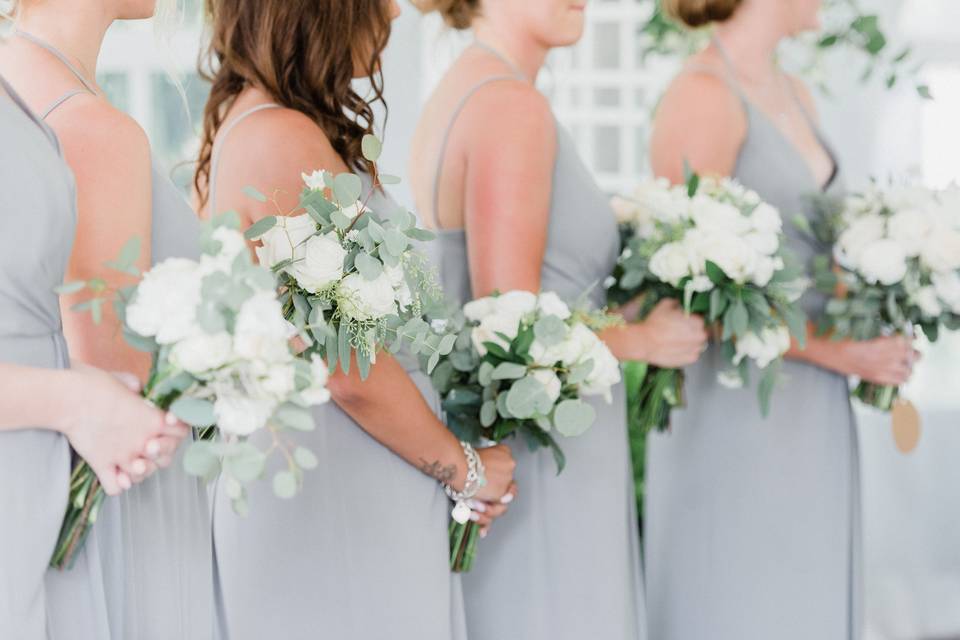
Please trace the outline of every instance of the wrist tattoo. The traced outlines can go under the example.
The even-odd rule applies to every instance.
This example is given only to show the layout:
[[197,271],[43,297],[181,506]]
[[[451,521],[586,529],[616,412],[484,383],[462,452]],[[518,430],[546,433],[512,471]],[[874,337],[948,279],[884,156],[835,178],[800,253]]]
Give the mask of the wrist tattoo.
[[420,470],[427,475],[443,483],[448,484],[456,477],[457,472],[457,468],[455,464],[444,466],[438,461],[429,462],[421,457],[420,462]]

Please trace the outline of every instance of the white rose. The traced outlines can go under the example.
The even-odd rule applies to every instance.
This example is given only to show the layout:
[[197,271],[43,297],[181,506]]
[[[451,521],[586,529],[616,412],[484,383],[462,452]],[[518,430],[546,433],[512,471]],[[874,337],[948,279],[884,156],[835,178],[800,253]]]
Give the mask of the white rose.
[[782,230],[782,219],[779,211],[774,207],[765,202],[761,202],[754,210],[750,217],[750,222],[754,231],[765,234],[769,234],[778,235]]
[[704,235],[700,240],[697,252],[704,260],[713,262],[729,277],[736,282],[741,283],[746,282],[753,274],[758,254],[740,237],[734,234],[720,231],[716,231]]
[[228,393],[220,392],[214,405],[214,411],[218,428],[225,434],[239,436],[248,436],[261,429],[265,426],[276,408],[276,403],[270,400],[253,398],[237,392]]
[[922,287],[916,291],[912,297],[915,304],[920,308],[924,315],[930,318],[935,318],[939,316],[943,310],[935,287],[930,285]]
[[243,234],[236,230],[226,227],[217,227],[210,237],[220,243],[220,248],[215,255],[203,255],[201,259],[202,271],[206,273],[219,270],[229,272],[235,259],[242,253],[248,250]]
[[339,299],[340,309],[346,316],[359,321],[374,320],[398,313],[394,290],[389,277],[384,272],[374,280],[367,280],[359,274],[353,273],[343,279],[339,291]]
[[960,274],[952,271],[944,273],[934,273],[932,276],[932,283],[935,290],[941,301],[954,313],[960,313]]
[[469,321],[477,322],[494,313],[497,309],[493,297],[484,297],[469,302],[464,305],[463,310],[464,314]]
[[202,280],[198,263],[182,258],[171,258],[160,263],[147,272],[138,286],[134,300],[128,307],[126,313],[127,325],[136,333],[145,337],[154,337],[159,344],[173,344],[198,331],[196,324],[196,311],[201,301],[201,288]]
[[698,195],[693,198],[691,205],[692,217],[697,228],[706,231],[715,231],[738,235],[746,233],[751,227],[751,220],[742,214],[740,210],[731,204],[720,202],[706,196]]
[[612,401],[612,387],[621,381],[620,364],[603,341],[591,331],[593,339],[590,349],[582,356],[582,361],[591,360],[593,364],[593,368],[587,378],[580,386],[580,391],[584,396],[602,395],[608,403]]
[[887,239],[882,239],[868,245],[860,251],[859,261],[859,271],[868,282],[872,284],[880,283],[888,286],[900,282],[905,276],[907,272],[907,257],[901,245],[895,241]]
[[268,398],[281,403],[291,396],[296,388],[295,368],[291,362],[273,362],[253,361],[244,370],[247,376],[254,379],[255,383],[250,390],[253,396],[260,398]]
[[295,328],[284,319],[281,306],[273,291],[263,291],[255,294],[243,303],[236,319],[234,334],[234,350],[237,356],[245,360],[269,362],[288,362],[292,357],[288,342],[296,332]]
[[317,230],[316,222],[307,214],[296,216],[280,216],[277,220],[277,224],[260,238],[262,246],[255,249],[260,264],[271,268],[279,263],[289,260],[299,260],[303,258],[305,252],[304,245],[307,239],[316,234]]
[[651,258],[649,265],[650,272],[659,279],[674,286],[678,285],[680,280],[691,274],[691,262],[688,248],[680,242],[671,242],[660,247]]
[[549,369],[538,369],[531,372],[531,376],[536,380],[542,384],[551,402],[556,402],[560,395],[562,387],[562,384],[555,372]]
[[851,270],[855,270],[859,267],[860,254],[867,246],[884,238],[886,231],[885,219],[881,216],[876,214],[868,214],[857,217],[840,235],[834,251],[837,262],[842,266]]
[[530,313],[536,309],[537,303],[537,298],[536,294],[526,291],[515,290],[509,291],[496,297],[494,303],[498,313],[505,313],[522,315]]
[[753,231],[744,236],[744,240],[758,253],[765,256],[770,256],[778,251],[780,244],[780,237],[775,233]]
[[920,254],[921,261],[926,267],[935,272],[946,272],[960,269],[960,233],[951,229],[940,228],[935,230],[928,236],[921,249]]
[[347,254],[334,233],[320,236],[315,235],[309,238],[303,246],[301,259],[288,267],[287,271],[291,273],[303,289],[312,293],[316,293],[338,281],[343,277],[343,264]]
[[767,286],[777,271],[784,268],[784,264],[782,258],[778,257],[758,256],[754,269],[752,280],[753,283],[760,287]]
[[760,334],[751,332],[736,339],[736,352],[733,362],[737,366],[745,357],[754,360],[760,369],[764,369],[788,350],[790,345],[790,335],[787,327],[768,328],[763,329]]
[[311,385],[302,391],[300,395],[306,403],[313,406],[326,403],[330,400],[330,393],[326,386],[329,375],[329,371],[327,363],[319,356],[314,354],[311,359],[310,367],[311,375]]
[[326,182],[325,177],[330,174],[324,170],[316,170],[309,174],[305,173],[301,174],[304,183],[308,189],[315,190],[324,190],[326,187]]
[[555,316],[562,320],[566,320],[571,316],[571,312],[567,304],[561,300],[559,296],[553,292],[543,292],[539,297],[537,301],[537,307],[543,314]]
[[196,376],[218,369],[228,363],[232,357],[233,339],[228,333],[224,332],[209,334],[202,332],[198,332],[176,343],[171,351],[170,360],[174,366]]
[[907,209],[898,212],[888,219],[888,236],[898,242],[903,248],[907,257],[915,257],[919,255],[931,231],[929,218],[920,211],[913,209]]
[[[487,316],[481,320],[479,325],[472,330],[471,336],[474,347],[481,356],[485,355],[487,350],[483,343],[490,342],[500,345],[505,349],[509,349],[509,343],[517,336],[522,315],[518,313],[497,313]],[[509,337],[509,341],[503,339],[497,334],[503,334]]]

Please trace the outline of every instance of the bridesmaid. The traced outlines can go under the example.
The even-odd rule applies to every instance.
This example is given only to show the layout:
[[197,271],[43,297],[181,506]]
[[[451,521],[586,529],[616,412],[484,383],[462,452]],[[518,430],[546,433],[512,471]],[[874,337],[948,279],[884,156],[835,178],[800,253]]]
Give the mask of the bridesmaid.
[[[850,374],[883,384],[901,384],[909,378],[913,353],[908,343],[896,337],[857,343],[818,338],[810,334],[806,350],[791,349],[783,373],[784,386],[774,392],[770,417],[761,419],[753,388],[734,391],[720,387],[715,380],[721,365],[719,349],[711,348],[701,361],[687,371],[688,408],[675,414],[672,433],[651,436],[648,449],[646,534],[647,582],[651,637],[661,640],[692,640],[707,637],[718,640],[848,640],[862,637],[862,593],[858,447],[846,382]],[[819,0],[668,0],[666,7],[691,28],[715,22],[714,42],[692,60],[671,85],[658,110],[652,142],[654,172],[680,183],[685,159],[699,172],[735,177],[783,212],[789,249],[808,263],[821,250],[788,222],[798,213],[812,217],[812,193],[839,193],[843,184],[836,158],[818,126],[812,98],[802,82],[781,72],[775,58],[780,41],[818,26]],[[826,297],[810,291],[801,302],[812,320],[823,313]]]
[[[410,166],[418,208],[439,232],[437,261],[445,291],[458,305],[497,290],[551,290],[571,301],[584,298],[594,307],[604,306],[603,282],[612,271],[620,249],[614,212],[576,153],[572,138],[556,121],[544,96],[533,84],[551,48],[577,43],[584,29],[584,3],[559,0],[512,2],[465,0],[421,0],[423,11],[437,10],[455,28],[473,27],[477,41],[456,61],[426,105],[415,138]],[[622,385],[615,388],[613,403],[596,402],[597,422],[587,435],[562,442],[569,464],[558,478],[551,453],[516,446],[518,484],[523,488],[523,499],[483,543],[475,568],[463,578],[470,640],[580,640],[587,638],[634,640],[647,637],[625,399]],[[663,304],[645,322],[607,331],[603,337],[619,358],[651,361],[662,366],[684,366],[696,360],[706,339],[702,318],[686,317],[675,305]]]
[[[416,360],[394,359],[383,353],[362,384],[353,366],[350,375],[335,374],[328,383],[334,402],[315,410],[316,430],[297,437],[321,459],[318,468],[305,474],[303,493],[290,502],[276,498],[267,482],[251,488],[249,517],[238,518],[224,492],[217,492],[214,505],[214,533],[220,581],[222,624],[230,640],[258,640],[281,635],[298,638],[465,640],[460,579],[449,572],[447,524],[450,505],[440,484],[463,488],[467,467],[464,449],[437,418],[438,400],[427,377],[416,372]],[[398,5],[391,0],[213,0],[208,6],[213,23],[210,55],[212,90],[206,112],[196,187],[205,214],[236,210],[247,225],[276,212],[272,204],[259,204],[241,193],[246,184],[276,196],[281,211],[293,211],[303,188],[302,171],[360,172],[366,189],[371,189],[370,168],[361,157],[361,139],[373,126],[372,103],[353,92],[353,78],[371,77],[374,100],[382,100],[381,58]],[[494,502],[515,494],[511,484],[514,463],[506,446],[481,451],[488,483],[478,496]],[[369,202],[373,211],[391,215],[398,207],[378,188]],[[485,525],[506,506],[475,515]]]
[[[0,76],[0,135],[5,151],[0,156],[0,225],[5,237],[18,238],[0,253],[0,400],[0,586],[0,637],[22,640],[47,639],[47,597],[44,579],[66,508],[70,469],[70,445],[90,462],[110,496],[129,488],[138,471],[154,458],[163,467],[187,428],[145,404],[136,393],[118,379],[93,368],[79,367],[70,370],[61,326],[59,303],[53,289],[61,283],[73,241],[76,212],[73,179],[62,158],[56,139]],[[75,637],[94,637],[95,630],[77,627]]]
[[[0,56],[0,70],[60,137],[67,162],[76,176],[78,212],[76,240],[67,268],[68,280],[81,280],[103,274],[103,266],[131,236],[144,239],[140,268],[172,256],[195,257],[198,253],[199,221],[176,189],[153,165],[147,137],[134,121],[107,102],[95,80],[97,59],[104,34],[115,20],[148,18],[155,12],[155,0],[20,0],[16,30]],[[209,640],[213,622],[212,552],[206,489],[199,480],[187,476],[178,460],[166,472],[156,475],[119,499],[108,502],[74,569],[48,575],[50,638],[165,640],[171,638]],[[64,313],[64,334],[77,360],[107,368],[146,373],[148,358],[126,345],[118,330],[118,319],[107,309],[102,325],[94,325],[85,314]],[[88,636],[77,630],[82,620],[98,630]],[[113,284],[127,284],[120,278]]]

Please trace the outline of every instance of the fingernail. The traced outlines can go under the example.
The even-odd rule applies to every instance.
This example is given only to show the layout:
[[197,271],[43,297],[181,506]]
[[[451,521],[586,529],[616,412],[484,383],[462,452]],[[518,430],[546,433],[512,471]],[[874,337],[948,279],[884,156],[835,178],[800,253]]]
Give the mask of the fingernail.
[[479,514],[475,512],[471,512],[470,516],[470,520],[474,522],[478,522],[480,518]]
[[145,451],[146,455],[152,459],[156,459],[160,452],[160,446],[158,440],[150,440],[145,447]]
[[506,505],[506,504],[510,504],[514,499],[514,495],[509,493],[507,494],[506,494],[500,499],[500,503]]
[[131,470],[134,474],[138,475],[142,475],[146,470],[146,464],[143,460],[139,459],[134,461],[131,465]]
[[120,473],[117,477],[117,482],[120,487],[125,490],[129,489],[132,485],[130,478],[124,473]]
[[483,502],[471,499],[472,500],[468,500],[468,506],[473,510],[481,513],[485,513],[487,509],[486,505]]
[[481,529],[480,533],[480,537],[483,538],[487,537],[488,531],[487,529]]
[[175,426],[179,420],[173,413],[169,412],[165,416],[165,421],[166,425],[171,426]]

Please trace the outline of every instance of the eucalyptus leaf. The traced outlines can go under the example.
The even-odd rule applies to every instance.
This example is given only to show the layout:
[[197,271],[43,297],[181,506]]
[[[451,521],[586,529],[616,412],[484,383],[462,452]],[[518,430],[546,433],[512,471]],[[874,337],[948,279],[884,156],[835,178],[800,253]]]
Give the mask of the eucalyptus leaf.
[[265,466],[266,455],[249,442],[239,442],[231,446],[223,461],[223,471],[243,483],[249,483],[259,478],[262,474]]
[[278,218],[275,216],[269,216],[262,218],[248,228],[244,233],[244,237],[248,240],[252,241],[260,238],[275,227],[278,223]]
[[355,265],[363,278],[368,281],[373,281],[380,277],[383,272],[383,263],[376,258],[366,253],[360,252],[355,259]]
[[171,405],[169,410],[178,418],[185,423],[194,427],[208,427],[214,425],[216,421],[214,410],[214,405],[209,401],[191,397],[181,396]]
[[382,153],[382,143],[375,135],[367,134],[363,136],[361,143],[363,157],[371,162],[376,162],[380,157]]
[[510,362],[503,362],[496,366],[491,375],[493,380],[516,380],[522,378],[527,375],[528,370],[526,366]]
[[591,428],[596,418],[596,411],[592,406],[579,399],[563,400],[556,408],[553,418],[554,424],[558,432],[567,437],[575,437],[581,435]]
[[276,496],[282,499],[289,499],[294,497],[298,490],[298,484],[296,476],[290,471],[284,470],[275,474],[273,478],[273,489]]
[[266,203],[269,199],[257,189],[254,187],[249,185],[242,188],[242,193],[249,197],[262,203]]
[[309,470],[315,468],[320,464],[315,454],[309,450],[301,446],[296,448],[293,453],[294,461],[303,469]]
[[333,190],[334,196],[338,203],[343,207],[347,207],[351,206],[359,200],[362,190],[362,184],[361,180],[357,175],[350,173],[341,173],[334,178]]
[[198,441],[190,444],[185,452],[183,460],[183,467],[188,475],[204,478],[210,477],[220,470],[220,458],[216,453],[216,449],[214,443],[205,441]]

